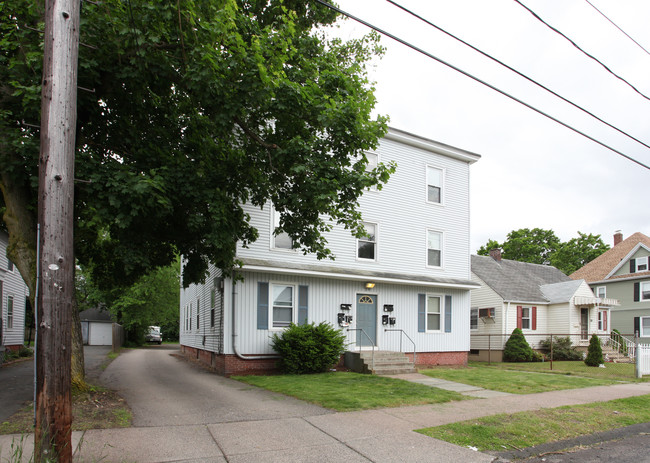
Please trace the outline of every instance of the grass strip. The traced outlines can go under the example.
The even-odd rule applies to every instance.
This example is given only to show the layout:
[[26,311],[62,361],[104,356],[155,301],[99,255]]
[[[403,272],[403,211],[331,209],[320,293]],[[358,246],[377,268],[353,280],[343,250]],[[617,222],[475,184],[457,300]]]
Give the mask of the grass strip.
[[428,376],[463,383],[497,391],[518,394],[527,394],[559,390],[582,388],[596,386],[618,384],[620,380],[604,378],[588,378],[576,376],[558,375],[540,371],[517,371],[490,367],[490,366],[474,365],[467,368],[440,368],[418,371]]
[[365,375],[349,372],[330,372],[321,374],[301,375],[245,376],[233,376],[232,379],[290,396],[331,409],[342,411],[362,410],[389,407],[440,403],[467,399],[467,397],[457,393],[396,379],[370,375]]
[[474,447],[481,451],[500,451],[529,447],[609,430],[650,421],[650,395],[589,404],[563,407],[511,414],[502,414],[435,427],[417,430],[419,433],[465,447]]
[[635,371],[635,365],[631,363],[615,363],[609,362],[605,364],[603,368],[588,366],[581,361],[553,361],[551,370],[551,362],[515,363],[496,363],[488,364],[476,362],[470,362],[470,366],[481,367],[502,370],[532,371],[560,375],[575,376],[595,378],[634,382],[650,381],[650,377],[646,377],[642,379],[636,378]]

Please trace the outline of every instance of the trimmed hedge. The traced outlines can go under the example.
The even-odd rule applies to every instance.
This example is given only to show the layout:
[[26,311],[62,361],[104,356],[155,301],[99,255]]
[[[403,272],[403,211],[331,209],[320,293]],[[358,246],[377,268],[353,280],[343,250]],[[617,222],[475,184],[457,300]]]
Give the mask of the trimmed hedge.
[[530,346],[526,340],[521,329],[515,328],[507,342],[506,342],[503,354],[503,360],[506,362],[526,362],[537,361]]
[[340,357],[345,351],[345,336],[342,331],[325,322],[316,325],[312,323],[300,325],[292,324],[279,334],[275,333],[271,336],[273,348],[281,357],[277,365],[282,372],[292,374],[299,374],[325,372],[339,361]]

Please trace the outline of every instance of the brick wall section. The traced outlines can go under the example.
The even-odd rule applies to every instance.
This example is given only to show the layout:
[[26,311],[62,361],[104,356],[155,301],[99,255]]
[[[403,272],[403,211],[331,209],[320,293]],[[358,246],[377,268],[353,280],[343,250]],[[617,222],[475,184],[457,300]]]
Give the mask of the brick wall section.
[[[416,356],[417,366],[421,368],[428,366],[445,365],[467,366],[468,352],[464,351],[457,352],[418,352]],[[413,353],[407,353],[408,358],[413,361]]]
[[[199,362],[211,368],[218,374],[228,377],[232,375],[252,375],[271,374],[278,373],[276,366],[277,359],[273,358],[269,358],[249,360],[244,360],[234,355],[216,354],[212,352],[187,346],[181,345],[181,352],[190,359],[198,359]],[[448,365],[467,366],[468,352],[425,352],[421,353],[417,353],[417,366],[421,367],[441,365]],[[338,368],[343,367],[343,355],[336,367]],[[413,353],[406,353],[410,360],[413,361]]]

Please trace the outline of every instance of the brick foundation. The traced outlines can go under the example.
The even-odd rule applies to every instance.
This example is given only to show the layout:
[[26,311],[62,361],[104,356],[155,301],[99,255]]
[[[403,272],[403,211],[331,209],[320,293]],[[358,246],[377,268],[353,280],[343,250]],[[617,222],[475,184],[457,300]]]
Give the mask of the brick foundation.
[[[430,366],[437,366],[441,365],[452,366],[467,366],[468,356],[468,352],[464,351],[460,351],[458,352],[418,352],[416,355],[417,368],[422,368]],[[413,361],[413,354],[410,353],[405,354],[409,357],[410,361]]]
[[[181,345],[181,351],[185,356],[202,364],[212,369],[218,374],[228,377],[234,375],[251,375],[274,374],[279,372],[276,366],[277,359],[270,356],[268,358],[245,360],[231,354],[220,354],[187,346]],[[467,366],[468,352],[424,352],[417,354],[417,366],[421,368],[429,366],[448,365]],[[344,369],[344,356],[342,356],[335,369]],[[413,362],[413,353],[407,353],[408,358]]]

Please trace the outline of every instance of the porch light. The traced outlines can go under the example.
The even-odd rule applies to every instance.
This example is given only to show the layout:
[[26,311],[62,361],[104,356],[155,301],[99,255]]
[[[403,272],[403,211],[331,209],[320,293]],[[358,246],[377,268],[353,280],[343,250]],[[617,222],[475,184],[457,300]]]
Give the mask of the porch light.
[[365,288],[367,289],[371,289],[375,287],[375,283],[373,282],[366,282],[365,284]]

